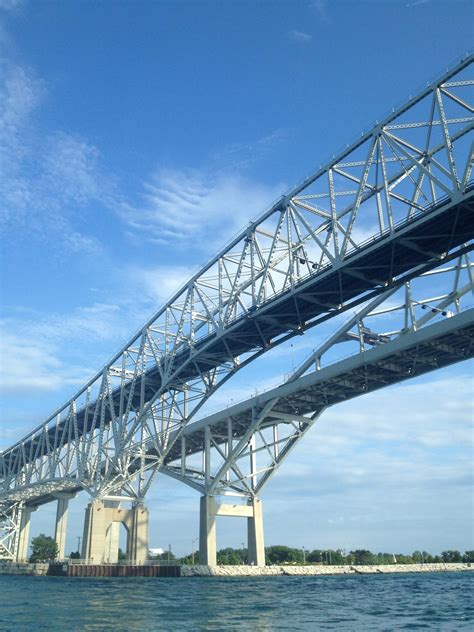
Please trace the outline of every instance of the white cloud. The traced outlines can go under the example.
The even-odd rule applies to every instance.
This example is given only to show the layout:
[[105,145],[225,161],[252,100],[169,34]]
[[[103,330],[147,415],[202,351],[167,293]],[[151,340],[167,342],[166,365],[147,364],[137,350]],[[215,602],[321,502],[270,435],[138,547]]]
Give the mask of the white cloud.
[[0,0],[0,9],[8,12],[9,11],[14,11],[24,6],[25,2],[25,0]]
[[176,265],[165,265],[146,268],[135,266],[129,268],[126,275],[129,280],[130,284],[134,283],[139,288],[136,288],[137,295],[141,296],[142,300],[149,302],[157,308],[159,308],[167,302],[176,291],[188,281],[196,270],[192,266]]
[[312,40],[312,36],[309,34],[305,32],[298,30],[294,29],[289,31],[289,34],[290,38],[297,42],[304,43],[308,43]]
[[218,247],[244,227],[251,217],[255,217],[271,204],[286,188],[280,184],[272,186],[257,183],[243,176],[222,174],[214,177],[208,172],[196,170],[161,170],[157,171],[144,186],[144,205],[138,208],[122,204],[121,213],[133,233],[139,237],[161,245],[185,246],[192,244],[194,250],[201,249],[208,253]]
[[426,4],[431,0],[416,0],[412,2],[410,2],[405,4],[405,7],[409,8],[414,7],[425,4]]
[[309,7],[315,11],[319,18],[321,22],[328,23],[328,24],[332,22],[332,20],[328,12],[328,4],[327,0],[310,0]]
[[50,391],[73,385],[79,385],[86,380],[88,376],[85,369],[67,364],[60,360],[57,346],[33,339],[27,339],[22,336],[3,332],[1,339],[2,353],[1,352],[2,361],[0,365],[0,390],[5,393],[15,393],[37,391]]
[[0,192],[2,200],[0,210],[0,227],[5,232],[18,230],[24,233],[32,233],[46,240],[54,239],[55,243],[70,251],[96,251],[99,246],[98,240],[78,229],[75,224],[80,224],[84,210],[89,203],[107,201],[111,189],[109,179],[101,172],[98,149],[78,136],[59,131],[43,134],[35,123],[35,113],[47,95],[46,84],[31,71],[3,60],[0,89],[0,136],[1,156]]
[[0,324],[0,356],[3,360],[0,364],[0,389],[6,392],[11,392],[28,389],[45,391],[58,390],[71,385],[80,385],[88,380],[109,358],[104,352],[112,354],[123,343],[132,331],[124,309],[116,305],[98,303],[88,307],[79,308],[68,315],[57,313],[47,314],[34,314],[21,318],[5,318]]

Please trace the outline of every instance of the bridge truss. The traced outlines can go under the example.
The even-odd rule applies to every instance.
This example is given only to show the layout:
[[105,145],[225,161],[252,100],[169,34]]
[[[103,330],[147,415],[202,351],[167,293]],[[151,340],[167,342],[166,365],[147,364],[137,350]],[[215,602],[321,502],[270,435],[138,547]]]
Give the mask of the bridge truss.
[[284,384],[191,424],[183,432],[179,443],[170,452],[161,472],[185,483],[205,495],[257,496],[294,447],[312,427],[326,409],[337,404],[469,358],[474,357],[474,269],[468,254],[455,261],[454,265],[442,266],[397,289],[392,289],[370,301],[357,311],[305,360]]
[[184,431],[213,393],[240,369],[285,340],[398,287],[438,267],[443,262],[452,262],[469,252],[474,225],[472,176],[474,108],[469,100],[473,59],[471,55],[392,113],[297,186],[239,234],[160,309],[105,367],[62,407],[20,441],[0,454],[0,501],[5,507],[18,502],[47,502],[55,492],[86,489],[94,499],[119,493],[136,501],[143,499],[156,472],[168,463]]

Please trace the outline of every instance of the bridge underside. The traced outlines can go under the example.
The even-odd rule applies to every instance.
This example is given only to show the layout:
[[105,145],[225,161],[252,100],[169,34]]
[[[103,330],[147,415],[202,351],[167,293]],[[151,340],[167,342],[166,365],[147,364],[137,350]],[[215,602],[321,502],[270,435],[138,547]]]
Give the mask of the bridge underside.
[[[243,402],[189,425],[183,433],[187,456],[204,451],[206,427],[212,428],[213,438],[228,441],[228,422],[231,421],[234,439],[245,436],[255,416],[271,402],[272,406],[266,416],[269,425],[281,416],[301,420],[302,416],[316,413],[328,407],[414,377],[418,377],[437,369],[474,357],[474,309],[469,309],[464,312],[397,339],[343,360]],[[177,444],[171,450],[165,463],[171,466],[182,459],[181,445]],[[266,426],[264,420],[259,428]]]
[[[228,329],[225,336],[216,334],[203,338],[193,347],[182,351],[175,356],[172,364],[185,367],[174,384],[176,388],[183,387],[201,372],[205,373],[242,354],[268,349],[291,336],[303,333],[306,329],[365,300],[371,294],[383,291],[421,266],[438,265],[445,254],[470,240],[474,231],[474,192],[471,185],[460,201],[442,200],[432,207],[418,213],[393,231],[373,239],[351,252],[339,266],[332,266],[299,282],[293,289],[284,292],[235,321]],[[132,398],[131,411],[138,411],[161,387],[160,369],[156,367],[137,380]],[[7,470],[16,463],[20,452],[23,465],[36,457],[39,437],[10,449],[2,455]],[[76,439],[92,431],[95,426],[94,416],[83,409],[76,412],[74,433]],[[69,441],[69,435],[63,431],[68,421],[52,426],[46,438],[55,448]],[[111,409],[119,408],[121,398],[127,397],[127,388],[111,393],[111,404],[103,410],[102,427],[111,423]],[[201,352],[191,363],[188,358],[200,348]]]
[[[328,407],[432,371],[474,357],[474,309],[469,309],[456,315],[395,340],[383,344],[314,372],[191,424],[184,430],[183,437],[185,448],[184,454],[181,441],[174,444],[166,460],[164,473],[182,472],[181,460],[205,451],[206,428],[211,428],[214,440],[223,443],[228,441],[229,419],[232,426],[232,439],[237,440],[245,436],[257,414],[272,402],[271,408],[260,425],[260,429],[273,425],[281,416],[301,421],[305,415],[314,415]],[[52,501],[59,491],[77,492],[83,489],[76,479],[66,480],[62,479],[42,482],[24,489],[19,488],[1,497],[6,503],[22,499],[33,507]],[[153,450],[149,450],[148,456],[153,456]],[[312,422],[308,416],[308,425]]]

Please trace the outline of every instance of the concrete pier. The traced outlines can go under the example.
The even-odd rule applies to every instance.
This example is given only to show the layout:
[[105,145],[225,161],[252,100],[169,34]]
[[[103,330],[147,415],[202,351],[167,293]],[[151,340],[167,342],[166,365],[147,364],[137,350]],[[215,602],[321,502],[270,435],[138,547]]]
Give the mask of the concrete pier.
[[248,532],[248,564],[258,566],[265,566],[265,553],[264,540],[262,503],[260,499],[254,498],[252,501],[252,505],[253,515],[247,518]]
[[29,536],[31,513],[36,511],[36,507],[31,507],[27,505],[24,505],[21,510],[20,526],[19,526],[16,556],[16,561],[25,561],[28,557]]
[[141,562],[146,561],[148,554],[148,510],[144,505],[140,504],[133,505],[131,509],[120,508],[117,502],[96,500],[87,505],[84,527],[82,558],[98,563],[105,562],[116,562],[118,558],[119,536],[120,522],[125,526],[127,533],[127,560]]
[[257,498],[252,498],[247,505],[233,504],[218,504],[214,497],[206,495],[200,498],[200,516],[199,561],[201,565],[210,566],[217,566],[216,516],[247,517],[248,548],[248,564],[259,566],[265,566],[265,559],[262,502]]
[[56,495],[57,499],[57,508],[55,526],[55,540],[58,548],[57,559],[61,560],[65,558],[65,550],[67,530],[69,500],[74,498],[74,494],[61,493]]
[[30,523],[31,511],[25,506],[22,510],[19,530],[18,534],[17,555],[17,560],[24,560],[27,558],[29,538]]

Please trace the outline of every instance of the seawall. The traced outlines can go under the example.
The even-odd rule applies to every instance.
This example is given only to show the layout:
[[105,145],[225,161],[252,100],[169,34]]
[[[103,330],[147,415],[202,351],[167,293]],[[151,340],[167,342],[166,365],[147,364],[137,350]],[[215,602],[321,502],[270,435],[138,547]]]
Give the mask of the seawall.
[[402,564],[363,566],[346,565],[342,566],[301,566],[279,565],[262,567],[241,565],[235,566],[205,566],[201,565],[187,566],[110,565],[79,565],[39,563],[22,563],[0,562],[0,575],[68,576],[73,577],[249,577],[276,576],[308,576],[341,575],[376,574],[399,573],[474,571],[474,564],[464,563]]
[[249,566],[181,566],[181,577],[227,577],[250,576],[307,576],[373,574],[419,572],[474,571],[474,566],[466,563],[434,563],[432,564],[398,564],[363,566],[346,565],[342,566],[291,566],[287,565],[258,567]]
[[0,575],[32,575],[39,576],[48,575],[51,565],[48,563],[28,563],[0,562]]

